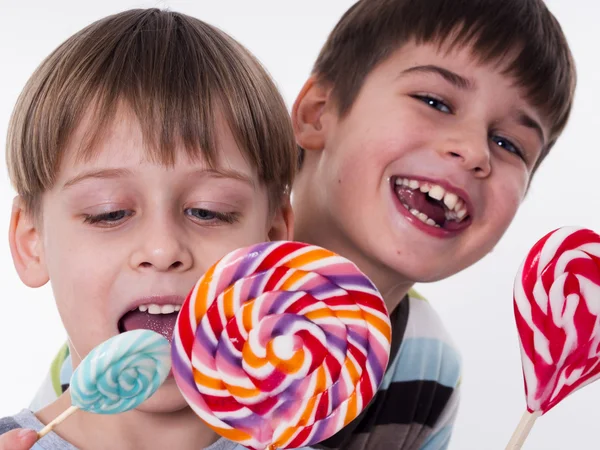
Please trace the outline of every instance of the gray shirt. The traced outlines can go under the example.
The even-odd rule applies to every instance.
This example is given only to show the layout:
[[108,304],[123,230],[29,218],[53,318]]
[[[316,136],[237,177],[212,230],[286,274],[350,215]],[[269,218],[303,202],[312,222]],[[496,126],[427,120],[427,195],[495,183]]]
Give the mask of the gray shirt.
[[[25,428],[32,429],[39,432],[44,426],[30,410],[24,409],[19,414],[12,416],[0,419],[0,435],[4,434],[13,429],[18,428]],[[50,432],[36,443],[31,450],[78,450],[78,449],[60,437],[55,432]],[[245,448],[227,440],[222,438],[203,450],[237,450]]]

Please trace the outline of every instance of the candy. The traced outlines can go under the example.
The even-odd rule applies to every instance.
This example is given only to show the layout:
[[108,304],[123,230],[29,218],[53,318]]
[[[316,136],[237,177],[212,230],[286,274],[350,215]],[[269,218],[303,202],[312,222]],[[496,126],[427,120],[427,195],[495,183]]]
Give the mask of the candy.
[[322,248],[296,242],[269,242],[234,251],[215,264],[198,282],[182,306],[173,335],[172,352],[173,371],[176,382],[184,397],[196,414],[216,432],[251,449],[278,448],[294,448],[310,445],[330,437],[350,422],[365,408],[376,392],[384,374],[389,359],[391,328],[385,304],[375,287],[350,261]]
[[171,368],[170,353],[170,343],[162,335],[150,330],[140,329],[117,335],[94,348],[75,370],[71,379],[70,389],[72,404],[83,410],[99,414],[114,414],[124,412],[136,407],[151,396],[162,385]]
[[526,393],[527,407],[530,412],[539,411],[545,413],[572,392],[597,379],[600,375],[600,236],[590,230],[572,227],[564,227],[548,234],[533,247],[519,271],[514,287],[514,310],[521,343],[521,351]]
[[526,397],[527,411],[522,421],[523,427],[521,434],[527,435],[535,419],[549,411],[568,395],[600,377],[600,236],[590,230],[577,227],[563,227],[549,233],[534,245],[519,270],[514,284],[514,312],[519,335]]
[[133,409],[152,396],[165,380],[171,370],[170,343],[166,338],[151,330],[141,329],[122,333],[113,337],[96,347],[83,359],[74,372],[70,381],[70,391],[72,406],[38,433],[38,440],[64,420],[79,409],[98,414],[117,414]]

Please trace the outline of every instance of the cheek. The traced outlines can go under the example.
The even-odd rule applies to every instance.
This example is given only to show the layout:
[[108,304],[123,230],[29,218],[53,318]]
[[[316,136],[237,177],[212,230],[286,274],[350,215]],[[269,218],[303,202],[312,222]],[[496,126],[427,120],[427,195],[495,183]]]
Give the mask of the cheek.
[[109,240],[97,239],[99,236],[88,237],[75,232],[65,236],[54,236],[52,241],[47,243],[45,255],[51,280],[56,281],[71,280],[74,284],[81,285],[87,284],[91,280],[102,281],[107,275],[111,268],[115,271],[121,266],[121,262],[124,255],[125,246]]
[[65,321],[71,316],[79,317],[92,314],[96,315],[102,310],[107,293],[111,292],[111,287],[122,266],[124,246],[91,237],[65,225],[48,229],[48,234],[45,240],[45,260],[53,292],[62,317]]
[[269,237],[270,223],[267,219],[269,215],[268,207],[267,203],[258,202],[247,212],[247,216],[243,218],[241,223],[233,226],[229,225],[224,226],[221,230],[214,230],[209,239],[206,235],[199,234],[191,237],[198,240],[198,245],[189,244],[193,247],[200,249],[202,254],[196,254],[194,258],[201,262],[203,267],[207,269],[213,264],[230,252],[239,248],[245,247],[259,243],[268,241]]
[[[368,114],[363,117],[377,117],[377,120],[357,120],[349,121],[338,133],[342,140],[334,146],[334,151],[341,154],[336,155],[336,161],[329,161],[324,170],[333,170],[337,169],[346,176],[364,183],[374,183],[378,184],[382,177],[389,176],[390,166],[397,166],[399,160],[408,154],[418,152],[425,148],[434,131],[431,125],[407,108],[388,108],[386,113]],[[341,166],[336,168],[336,162]]]
[[199,245],[202,249],[202,255],[196,255],[196,259],[202,262],[203,267],[207,269],[213,264],[230,252],[239,248],[245,247],[267,241],[269,237],[258,227],[253,230],[246,228],[242,230],[229,233],[225,233],[219,237],[206,242],[203,242]]
[[492,201],[488,203],[488,209],[494,217],[493,219],[498,226],[503,231],[507,229],[517,212],[524,198],[526,182],[525,177],[515,174],[507,174],[500,178],[503,183],[496,183],[494,189],[494,193],[492,197]]
[[109,313],[111,294],[115,292],[114,286],[118,271],[114,269],[119,266],[115,264],[110,264],[103,253],[107,251],[100,246],[94,251],[89,246],[79,245],[75,250],[73,245],[59,251],[52,252],[53,256],[48,266],[52,290],[61,319],[76,354],[85,355],[96,345],[108,337],[108,333],[112,333],[116,328]]
[[80,248],[75,252],[59,255],[49,267],[49,272],[52,288],[61,315],[65,320],[69,317],[80,318],[93,316],[96,324],[101,325],[107,309],[110,305],[110,295],[114,290],[114,285],[118,275],[118,267],[123,267],[115,261],[110,262],[99,253]]

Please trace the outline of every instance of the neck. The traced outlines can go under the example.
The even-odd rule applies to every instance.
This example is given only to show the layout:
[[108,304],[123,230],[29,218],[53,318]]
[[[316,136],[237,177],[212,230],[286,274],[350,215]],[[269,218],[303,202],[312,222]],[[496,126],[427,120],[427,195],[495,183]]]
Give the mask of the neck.
[[379,262],[367,257],[354,246],[349,243],[344,242],[340,237],[342,233],[331,233],[327,236],[310,230],[318,230],[320,227],[298,227],[295,232],[295,240],[304,242],[322,247],[334,252],[350,260],[373,282],[384,299],[389,313],[398,305],[414,284],[414,282],[410,281]]
[[[106,448],[106,442],[111,442],[111,449],[119,450],[150,449],[159,449],[170,448],[195,450],[209,446],[220,437],[206,426],[188,406],[178,411],[165,413],[148,412],[135,410],[120,414],[110,415],[95,414],[82,411],[78,411],[67,419],[54,430],[58,435],[78,448],[93,450]],[[36,414],[42,423],[47,424],[71,405],[71,400],[68,391],[56,401]]]

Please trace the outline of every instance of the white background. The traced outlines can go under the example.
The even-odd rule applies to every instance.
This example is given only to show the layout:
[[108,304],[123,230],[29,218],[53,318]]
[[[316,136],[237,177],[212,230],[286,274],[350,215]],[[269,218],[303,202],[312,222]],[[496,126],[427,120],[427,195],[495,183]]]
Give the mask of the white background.
[[[504,448],[525,407],[517,337],[512,310],[512,283],[517,268],[533,243],[553,228],[573,223],[600,231],[598,191],[600,112],[600,61],[598,55],[600,3],[590,0],[551,0],[549,6],[561,23],[570,42],[578,66],[579,80],[576,102],[570,125],[535,179],[530,193],[513,225],[495,251],[474,267],[444,282],[418,287],[432,301],[446,322],[463,354],[464,364],[463,399],[451,446],[452,450]],[[0,146],[4,149],[7,123],[15,101],[26,80],[41,60],[66,38],[93,20],[132,7],[161,6],[190,14],[222,28],[246,45],[266,66],[280,87],[288,104],[292,103],[329,31],[353,0],[246,0],[135,2],[112,0],[93,2],[59,0],[53,1],[0,1]],[[21,284],[13,267],[6,237],[13,193],[6,174],[5,161],[2,157],[0,176],[0,263],[5,298],[0,302],[0,416],[15,413],[27,405],[42,380],[53,356],[65,338],[49,286],[32,291]],[[523,449],[599,449],[597,405],[600,401],[600,381],[572,395],[536,423]]]

